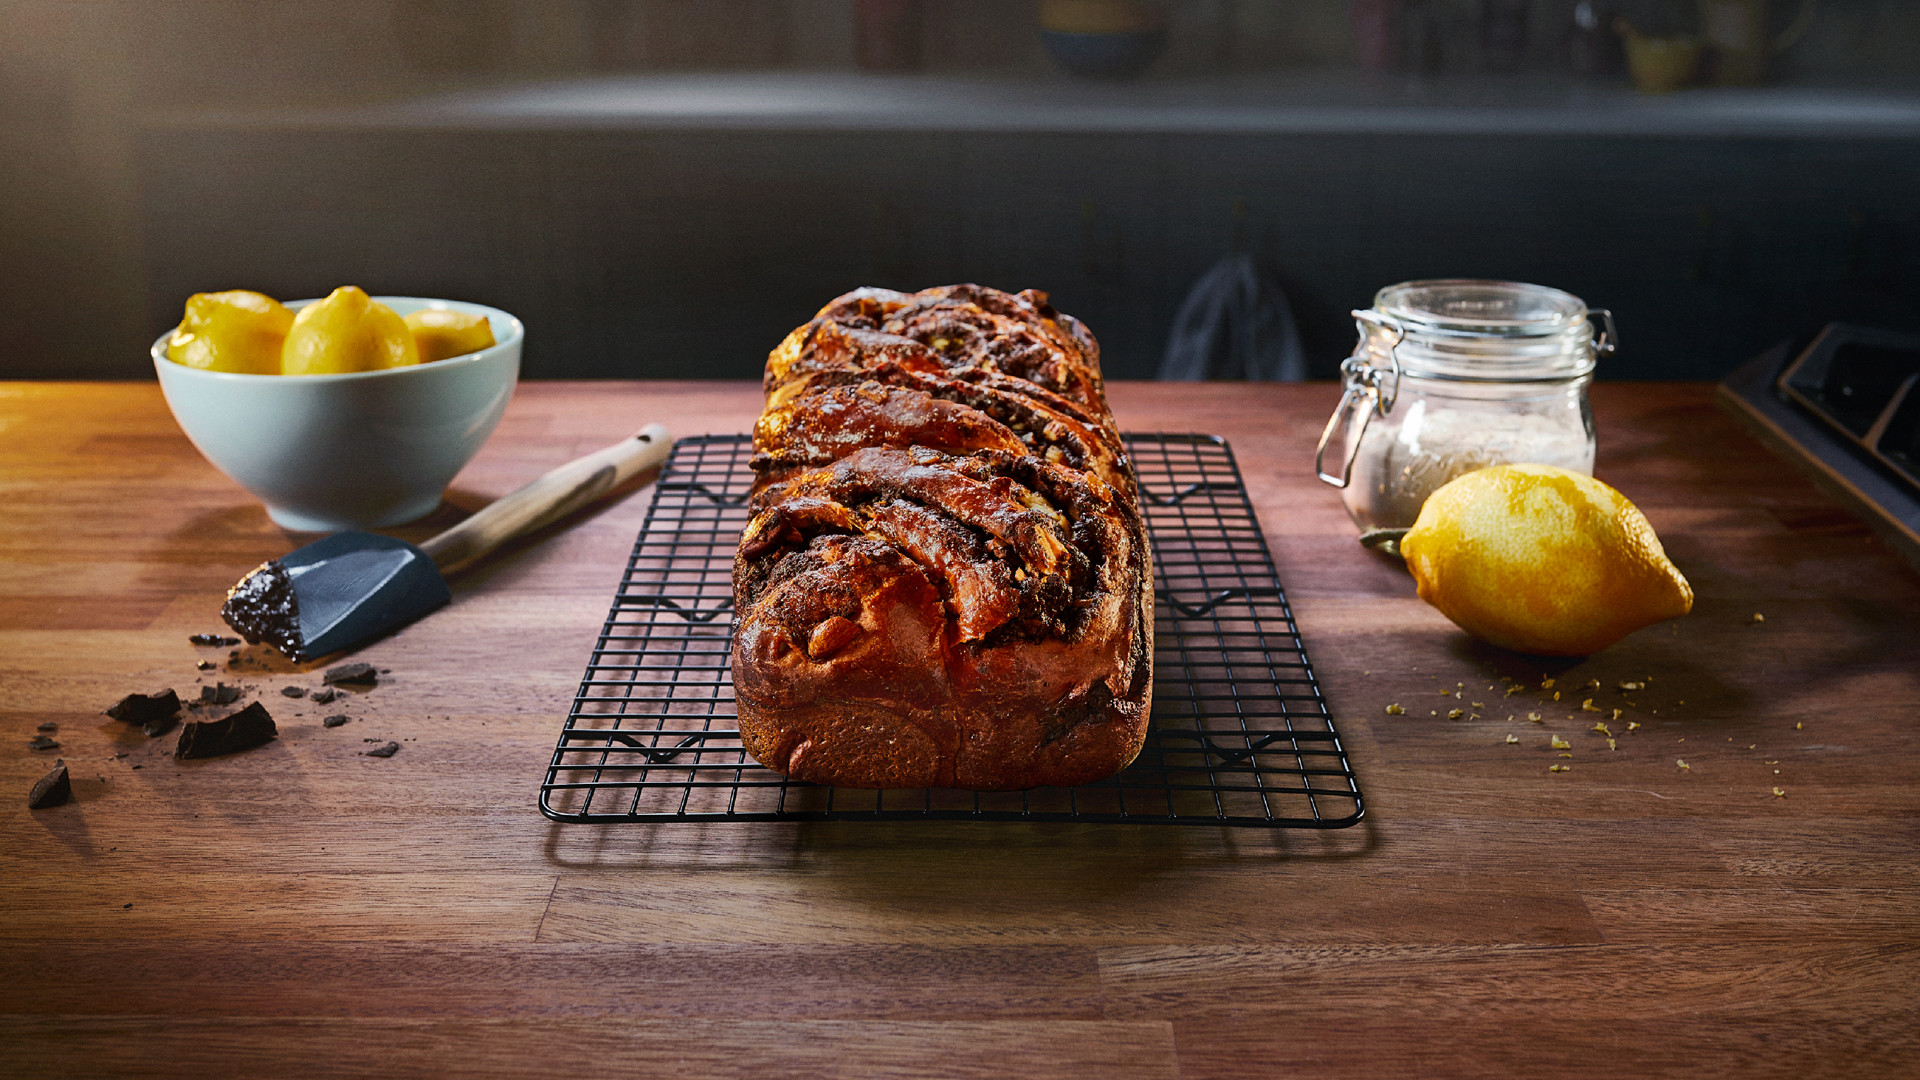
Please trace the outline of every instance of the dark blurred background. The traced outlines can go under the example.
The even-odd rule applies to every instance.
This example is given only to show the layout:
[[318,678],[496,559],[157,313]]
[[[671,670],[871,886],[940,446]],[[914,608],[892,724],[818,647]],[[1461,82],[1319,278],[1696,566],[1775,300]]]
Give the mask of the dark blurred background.
[[[1920,4],[1898,0],[1643,0],[1195,0],[1162,4],[1072,0],[0,0],[0,378],[150,378],[146,350],[193,291],[246,287],[291,300],[354,282],[373,292],[475,299],[513,311],[527,322],[530,377],[757,377],[768,349],[831,296],[862,283],[911,288],[962,280],[1046,289],[1101,336],[1111,377],[1152,377],[1183,298],[1209,268],[1234,255],[1249,257],[1292,304],[1313,376],[1329,376],[1353,339],[1348,311],[1394,280],[1433,276],[1505,277],[1558,286],[1615,311],[1624,343],[1603,378],[1716,378],[1769,344],[1837,318],[1920,330]],[[1740,20],[1760,18],[1768,42],[1742,45]]]

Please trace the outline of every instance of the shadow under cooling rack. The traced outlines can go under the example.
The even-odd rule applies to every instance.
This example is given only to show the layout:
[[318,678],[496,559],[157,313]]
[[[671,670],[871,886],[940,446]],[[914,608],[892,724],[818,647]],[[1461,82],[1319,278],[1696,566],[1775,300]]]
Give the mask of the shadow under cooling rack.
[[1364,812],[1362,796],[1319,689],[1228,444],[1217,436],[1138,433],[1125,438],[1138,477],[1155,559],[1156,649],[1151,729],[1138,759],[1116,776],[1088,786],[994,793],[830,788],[789,780],[749,758],[739,740],[729,662],[733,560],[753,479],[746,436],[703,436],[680,441],[663,474],[541,787],[541,812],[562,822],[977,820],[1339,828],[1357,824]]

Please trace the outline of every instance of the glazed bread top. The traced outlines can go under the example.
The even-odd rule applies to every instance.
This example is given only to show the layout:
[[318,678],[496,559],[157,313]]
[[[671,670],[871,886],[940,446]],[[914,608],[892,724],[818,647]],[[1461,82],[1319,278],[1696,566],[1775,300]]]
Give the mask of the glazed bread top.
[[[1086,716],[1138,693],[1147,677],[1148,635],[1140,608],[1147,557],[1130,468],[1104,399],[1095,341],[1079,322],[1052,309],[1044,292],[1010,293],[961,284],[909,294],[865,288],[835,299],[770,355],[766,376],[767,408],[754,429],[756,484],[736,566],[736,602],[742,619],[777,624],[790,648],[759,655],[754,664],[779,663],[788,683],[828,686],[840,661],[889,654],[885,641],[862,642],[861,612],[881,590],[899,590],[902,576],[932,585],[938,644],[919,671],[901,673],[890,689],[905,698],[992,700]],[[782,698],[805,698],[805,685],[792,685]]]
[[[1131,498],[1134,485],[1103,394],[1097,342],[1080,322],[1052,308],[1041,291],[1010,294],[977,285],[954,285],[910,294],[867,288],[841,296],[792,333],[770,355],[765,374],[766,408],[755,428],[756,468],[764,482],[822,465],[864,447],[921,445],[955,455],[990,449],[1032,455],[1097,476]],[[882,390],[861,395],[817,393],[869,383]]]

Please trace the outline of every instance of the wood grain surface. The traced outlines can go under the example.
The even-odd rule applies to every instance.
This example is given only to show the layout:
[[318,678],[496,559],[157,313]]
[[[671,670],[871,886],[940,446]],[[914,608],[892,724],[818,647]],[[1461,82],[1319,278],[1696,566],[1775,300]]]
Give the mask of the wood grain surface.
[[[513,546],[455,583],[455,604],[359,654],[391,673],[325,707],[279,691],[321,685],[318,667],[189,645],[189,633],[222,631],[217,603],[246,570],[301,543],[192,450],[151,384],[0,384],[0,1071],[0,1076],[495,1076],[1704,1077],[1914,1076],[1920,1069],[1920,734],[1920,579],[1879,541],[1715,411],[1706,385],[1597,385],[1601,475],[1643,508],[1699,595],[1694,613],[1580,662],[1541,662],[1474,645],[1416,597],[1405,571],[1359,547],[1335,493],[1312,479],[1311,445],[1337,394],[1332,386],[1116,385],[1110,394],[1124,429],[1213,431],[1230,437],[1369,805],[1365,823],[1337,833],[1007,824],[555,826],[535,811],[538,783],[647,502],[645,489]],[[758,412],[758,391],[747,384],[529,383],[438,514],[400,532],[416,541],[557,464],[660,420],[680,434],[742,431]],[[187,696],[218,680],[241,685],[280,722],[279,740],[235,757],[175,763],[172,735],[151,740],[100,713],[126,693],[171,685]],[[25,792],[60,757],[73,771],[74,803],[29,812]],[[1609,751],[1580,701],[1641,722]],[[57,723],[58,750],[28,749],[41,723]],[[390,760],[361,753],[390,738],[402,747]]]

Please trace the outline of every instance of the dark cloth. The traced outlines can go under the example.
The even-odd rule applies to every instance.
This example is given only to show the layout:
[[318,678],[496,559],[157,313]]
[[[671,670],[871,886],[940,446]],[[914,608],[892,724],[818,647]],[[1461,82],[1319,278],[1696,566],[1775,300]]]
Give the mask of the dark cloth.
[[1291,306],[1277,278],[1250,255],[1238,254],[1224,258],[1196,281],[1176,314],[1157,377],[1169,381],[1194,381],[1216,379],[1267,381],[1300,381],[1307,377],[1306,357]]

